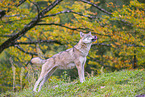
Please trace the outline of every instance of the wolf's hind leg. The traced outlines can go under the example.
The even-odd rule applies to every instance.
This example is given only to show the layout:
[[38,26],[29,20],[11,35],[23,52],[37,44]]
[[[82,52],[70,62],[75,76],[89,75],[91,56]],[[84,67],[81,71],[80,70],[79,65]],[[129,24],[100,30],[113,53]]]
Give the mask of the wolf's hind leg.
[[57,70],[57,66],[55,66],[51,68],[44,77],[43,81],[42,81],[39,86],[38,93],[40,91],[43,85],[53,73]]
[[[46,63],[42,65],[42,68],[41,73],[39,77],[34,86],[34,87],[33,91],[36,92],[38,91],[36,91],[37,87],[41,81],[47,73],[46,66],[48,63]],[[48,68],[48,70],[49,70],[49,69]]]
[[41,72],[40,76],[36,82],[34,86],[34,87],[33,91],[36,92],[38,91],[36,91],[37,87],[42,79],[43,79],[44,75],[44,74],[45,73]]

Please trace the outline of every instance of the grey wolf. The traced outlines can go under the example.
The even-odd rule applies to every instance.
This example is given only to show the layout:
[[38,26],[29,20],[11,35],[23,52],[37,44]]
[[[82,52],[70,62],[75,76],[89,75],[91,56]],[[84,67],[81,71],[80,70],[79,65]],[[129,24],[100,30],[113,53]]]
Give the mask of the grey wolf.
[[[73,69],[75,67],[77,68],[80,81],[82,84],[85,80],[84,71],[84,66],[86,61],[86,57],[88,54],[92,44],[92,42],[96,41],[97,37],[96,36],[92,36],[91,32],[87,33],[89,34],[85,34],[81,32],[80,31],[80,36],[81,38],[77,44],[72,48],[68,49],[65,51],[59,52],[61,53],[56,54],[50,58],[45,60],[43,60],[38,57],[32,59],[31,62],[34,64],[40,64],[38,65],[42,64],[42,70],[40,76],[36,82],[34,86],[34,87],[33,91],[36,92],[38,91],[36,90],[38,85],[39,85],[38,93],[40,91],[43,85],[52,74],[58,69]],[[40,82],[40,86],[39,84]]]

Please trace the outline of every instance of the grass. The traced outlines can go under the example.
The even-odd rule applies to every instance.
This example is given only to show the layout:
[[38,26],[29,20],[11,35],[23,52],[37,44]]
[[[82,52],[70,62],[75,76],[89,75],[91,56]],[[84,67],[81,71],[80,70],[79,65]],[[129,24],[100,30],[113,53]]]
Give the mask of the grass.
[[46,82],[42,89],[39,93],[33,93],[32,91],[32,87],[24,90],[20,92],[14,92],[16,93],[10,92],[8,92],[4,94],[1,94],[1,96],[10,95],[9,97],[135,97],[136,95],[145,94],[145,71],[143,70],[134,70],[128,71],[129,70],[124,70],[122,71],[109,73],[105,73],[96,77],[87,78],[85,82],[80,84],[78,80],[68,83],[63,81],[59,81],[55,79],[52,79],[52,81],[50,83]]

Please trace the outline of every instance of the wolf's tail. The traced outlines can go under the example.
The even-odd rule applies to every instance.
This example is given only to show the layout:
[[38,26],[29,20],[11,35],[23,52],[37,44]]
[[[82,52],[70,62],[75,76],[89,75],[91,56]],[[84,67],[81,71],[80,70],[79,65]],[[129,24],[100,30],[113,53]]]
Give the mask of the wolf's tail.
[[34,64],[42,65],[47,61],[45,60],[44,60],[38,57],[33,58],[31,59],[31,63]]

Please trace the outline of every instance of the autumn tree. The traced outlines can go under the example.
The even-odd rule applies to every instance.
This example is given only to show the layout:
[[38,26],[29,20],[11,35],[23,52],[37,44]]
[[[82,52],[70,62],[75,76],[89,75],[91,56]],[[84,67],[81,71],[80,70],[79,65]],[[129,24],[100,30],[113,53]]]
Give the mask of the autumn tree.
[[[86,72],[91,73],[89,72],[94,71],[96,75],[101,73],[100,69],[104,66],[104,72],[114,71],[114,70],[138,68],[144,68],[145,60],[144,39],[145,33],[145,20],[144,16],[145,4],[142,0],[139,1],[135,0],[132,1],[128,0],[121,0],[117,2],[114,0],[107,1],[103,0],[99,1],[100,0],[18,0],[14,0],[10,1],[6,0],[2,0],[0,3],[0,38],[1,36],[0,45],[0,60],[1,74],[3,74],[1,82],[1,86],[3,91],[7,90],[12,87],[12,72],[11,65],[15,66],[16,68],[17,83],[19,83],[19,78],[18,74],[22,71],[20,68],[24,68],[27,75],[27,67],[32,57],[38,56],[42,58],[48,58],[57,53],[72,47],[80,40],[79,33],[81,31],[85,33],[91,32],[99,38],[93,45],[91,49],[87,58],[86,68]],[[73,75],[78,72],[75,70],[73,70]],[[69,72],[71,76],[71,72]],[[9,86],[9,88],[5,87]],[[5,82],[2,81],[5,80]]]

